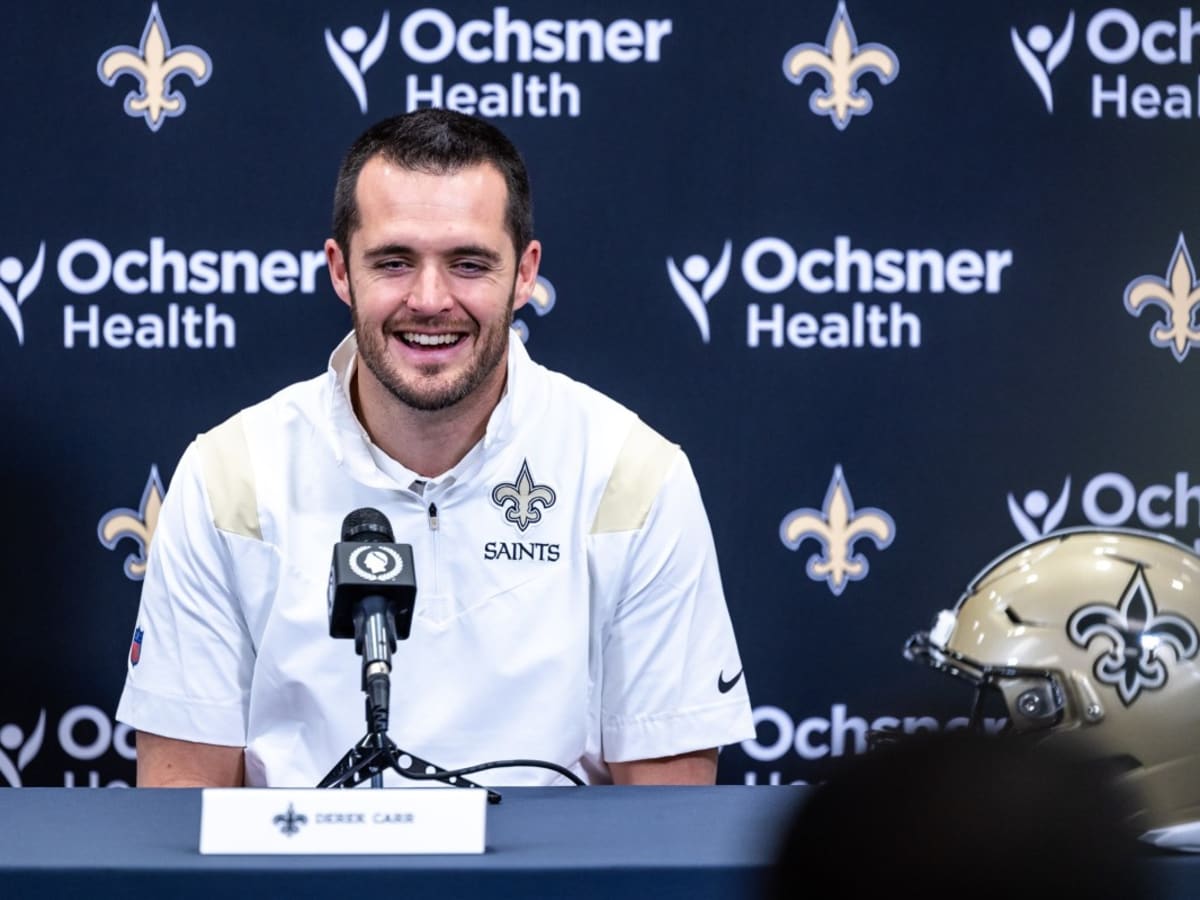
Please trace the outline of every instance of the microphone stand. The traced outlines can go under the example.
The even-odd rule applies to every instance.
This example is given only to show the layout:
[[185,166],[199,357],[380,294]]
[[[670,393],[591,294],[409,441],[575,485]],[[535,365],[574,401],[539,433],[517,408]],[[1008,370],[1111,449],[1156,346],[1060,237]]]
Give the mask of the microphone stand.
[[[319,783],[317,788],[353,787],[370,777],[372,788],[383,788],[383,773],[391,767],[402,776],[417,775],[422,780],[434,779],[456,787],[477,788],[481,786],[398,747],[387,734],[390,699],[391,650],[395,647],[394,621],[382,606],[383,600],[369,598],[356,612],[355,621],[357,644],[363,656],[363,689],[366,694],[365,706],[367,732],[341,759]],[[502,795],[487,788],[488,803],[499,803]],[[385,615],[368,615],[375,611],[384,611]]]
[[[425,778],[432,776],[448,785],[467,788],[481,788],[482,786],[459,776],[445,773],[449,771],[398,747],[385,732],[371,729],[351,748],[316,787],[323,788],[353,787],[370,777],[373,787],[382,787],[383,772],[390,768],[402,775],[416,774]],[[488,803],[501,802],[501,794],[487,788]]]

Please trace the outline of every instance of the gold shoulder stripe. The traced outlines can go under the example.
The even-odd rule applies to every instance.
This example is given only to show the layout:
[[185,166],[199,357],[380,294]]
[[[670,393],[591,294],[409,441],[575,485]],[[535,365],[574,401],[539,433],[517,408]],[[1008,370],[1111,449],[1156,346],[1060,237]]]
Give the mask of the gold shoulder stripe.
[[620,451],[598,507],[591,531],[595,534],[636,530],[642,526],[678,451],[678,446],[665,439],[639,419],[634,418],[632,426]]
[[218,529],[262,541],[261,528],[258,513],[255,480],[241,415],[234,416],[207,432],[198,436],[197,440],[208,497],[215,525]]

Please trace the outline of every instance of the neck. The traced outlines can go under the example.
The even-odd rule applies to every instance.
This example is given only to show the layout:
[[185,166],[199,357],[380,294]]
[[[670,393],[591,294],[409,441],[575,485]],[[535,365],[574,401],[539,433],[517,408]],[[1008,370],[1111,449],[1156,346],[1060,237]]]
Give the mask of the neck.
[[502,397],[507,377],[507,364],[503,359],[489,378],[467,397],[451,407],[430,411],[415,409],[400,401],[376,380],[359,358],[356,366],[351,392],[355,412],[373,442],[393,459],[425,478],[436,478],[455,466],[484,436],[490,416]]

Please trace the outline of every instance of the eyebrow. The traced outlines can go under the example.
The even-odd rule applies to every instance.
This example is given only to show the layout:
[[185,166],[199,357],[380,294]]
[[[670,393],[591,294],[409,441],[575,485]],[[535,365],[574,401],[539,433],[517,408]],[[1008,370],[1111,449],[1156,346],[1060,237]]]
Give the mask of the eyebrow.
[[[466,256],[481,258],[495,264],[500,264],[503,260],[502,255],[498,252],[483,245],[470,244],[452,247],[437,254],[446,258]],[[372,260],[395,255],[413,255],[418,252],[408,244],[386,244],[364,250],[364,259]]]

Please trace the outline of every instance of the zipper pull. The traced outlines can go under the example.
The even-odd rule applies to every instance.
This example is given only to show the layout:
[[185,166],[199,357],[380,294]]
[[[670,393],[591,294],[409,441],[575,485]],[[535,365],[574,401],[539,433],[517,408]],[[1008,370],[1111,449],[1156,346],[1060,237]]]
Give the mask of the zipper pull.
[[439,526],[438,511],[435,503],[430,502],[428,509],[428,516],[429,526],[431,531],[437,531]]

